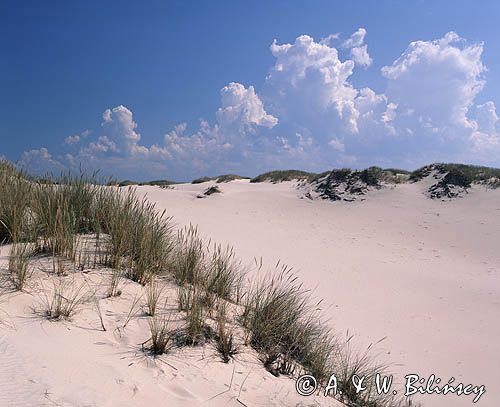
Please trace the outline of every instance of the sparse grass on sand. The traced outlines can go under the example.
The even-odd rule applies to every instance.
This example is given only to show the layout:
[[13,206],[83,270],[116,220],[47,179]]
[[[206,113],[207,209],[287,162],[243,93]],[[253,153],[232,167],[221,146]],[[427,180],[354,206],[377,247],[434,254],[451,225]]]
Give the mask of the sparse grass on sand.
[[58,282],[53,282],[53,289],[51,295],[45,290],[43,292],[41,312],[48,320],[69,319],[78,312],[80,305],[84,302],[88,300],[89,293],[85,284],[75,285],[70,281],[59,280]]
[[149,325],[151,337],[146,343],[150,346],[146,347],[152,354],[157,355],[161,355],[167,352],[172,340],[172,333],[170,325],[170,321],[168,317],[162,316],[156,316],[149,320]]
[[33,245],[30,243],[14,243],[11,248],[8,267],[8,270],[10,274],[10,281],[15,289],[21,291],[24,287],[28,278],[31,276],[32,272],[30,265],[30,261],[33,256]]
[[[121,280],[127,278],[143,285],[141,294],[136,294],[120,330],[124,330],[131,320],[136,317],[142,304],[149,321],[149,338],[143,345],[144,350],[154,355],[166,354],[172,346],[201,345],[212,340],[222,361],[228,363],[247,346],[251,346],[260,356],[263,366],[275,375],[284,374],[294,377],[303,372],[313,374],[323,386],[332,372],[338,374],[343,391],[342,400],[346,405],[380,407],[396,405],[393,400],[377,398],[369,391],[364,399],[352,392],[349,381],[353,374],[371,374],[380,368],[367,353],[357,355],[331,332],[319,315],[319,305],[287,266],[278,263],[275,270],[252,283],[245,283],[244,269],[231,248],[204,242],[194,226],[182,229],[174,236],[170,218],[145,199],[139,199],[132,188],[121,190],[113,186],[103,187],[90,177],[65,175],[56,179],[49,177],[39,180],[29,179],[7,162],[0,162],[0,243],[12,243],[8,272],[17,291],[24,289],[32,271],[30,263],[34,256],[48,256],[52,261],[52,270],[47,270],[47,278],[54,283],[52,289],[42,286],[42,304],[36,312],[51,320],[71,319],[85,302],[93,301],[99,317],[102,330],[106,329],[97,294],[85,283],[79,285],[68,273],[68,264],[74,264],[74,272],[94,268],[98,272],[105,266],[109,276],[102,296],[110,298],[121,295]],[[182,326],[173,323],[163,304],[165,285],[171,280],[177,284],[177,304]],[[296,171],[277,171],[257,177],[252,182],[270,181],[275,182],[294,179],[313,179],[322,175]],[[218,177],[218,182],[234,179],[234,176]],[[263,264],[257,264],[259,274]]]

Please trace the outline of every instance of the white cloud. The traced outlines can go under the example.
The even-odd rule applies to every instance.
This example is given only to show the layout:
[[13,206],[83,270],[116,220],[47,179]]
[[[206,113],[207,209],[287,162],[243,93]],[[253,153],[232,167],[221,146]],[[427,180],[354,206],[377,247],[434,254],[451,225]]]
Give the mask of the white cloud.
[[487,156],[491,157],[491,153],[496,154],[500,154],[500,119],[497,114],[494,102],[490,101],[483,104],[476,106],[474,114],[473,131],[471,137],[472,144],[475,152],[481,155],[483,160],[487,162],[492,162]]
[[350,38],[343,42],[342,47],[350,49],[350,53],[351,57],[355,63],[365,67],[369,67],[373,61],[368,52],[368,48],[364,41],[365,37],[367,33],[364,28],[359,28],[356,32],[352,34]]
[[348,48],[360,47],[360,46],[364,44],[364,39],[367,33],[365,28],[359,28],[356,32],[351,35],[350,38],[343,42],[343,47]]
[[221,101],[222,105],[217,112],[217,121],[220,126],[224,128],[231,128],[235,126],[241,131],[245,131],[248,126],[256,125],[271,128],[278,124],[278,119],[266,113],[262,102],[255,92],[253,86],[249,86],[247,90],[242,84],[232,82],[228,85],[222,88],[221,93]]
[[330,46],[332,42],[339,39],[340,37],[340,33],[333,33],[335,34],[331,34],[321,39],[320,42],[322,44]]
[[449,127],[463,127],[470,128],[470,124],[467,114],[475,97],[482,89],[485,83],[482,77],[485,68],[481,59],[483,48],[482,44],[467,45],[456,33],[450,32],[440,39],[433,41],[413,41],[406,50],[392,65],[382,68],[382,73],[389,81],[387,93],[389,98],[398,104],[398,110],[401,114],[417,117],[423,122],[429,123],[442,129]]
[[351,49],[351,56],[356,63],[362,66],[369,67],[372,63],[373,61],[368,52],[367,46],[366,44],[364,45],[359,47],[355,47]]
[[64,143],[68,145],[72,145],[77,144],[80,140],[80,136],[78,135],[72,135],[74,136],[69,136],[64,139]]
[[101,125],[103,136],[99,137],[99,142],[104,151],[112,151],[126,156],[128,155],[143,154],[147,153],[147,148],[139,145],[141,138],[140,134],[136,132],[137,124],[134,122],[132,112],[124,106],[120,105],[112,109],[107,109],[103,114],[103,121]]
[[484,44],[470,44],[452,32],[437,40],[412,42],[399,58],[381,70],[387,86],[382,94],[368,88],[356,88],[351,80],[357,66],[366,67],[373,63],[365,45],[366,29],[360,28],[340,45],[349,51],[350,58],[342,59],[337,49],[330,45],[339,35],[330,35],[317,42],[309,35],[298,36],[293,43],[278,44],[276,40],[269,46],[275,61],[258,93],[254,87],[232,82],[220,90],[221,103],[213,121],[201,120],[197,128],[191,131],[184,122],[165,134],[161,143],[146,146],[143,142],[131,110],[121,105],[105,111],[100,128],[93,132],[87,131],[66,138],[66,150],[54,157],[44,148],[24,153],[22,160],[53,168],[74,167],[83,164],[123,178],[163,178],[186,179],[206,174],[237,172],[249,175],[274,168],[299,167],[311,170],[320,170],[339,165],[367,166],[372,165],[413,167],[434,161],[471,161],[497,164],[500,151],[500,122],[493,101],[476,105],[475,99],[485,84],[484,74],[486,70],[481,59]]
[[47,174],[59,175],[63,171],[67,169],[67,167],[52,156],[49,152],[47,148],[41,147],[43,148],[25,151],[18,162],[18,166],[24,170],[42,175]]
[[[341,123],[345,130],[351,132],[356,132],[356,123],[357,113],[354,108],[354,100],[358,91],[347,81],[353,72],[354,62],[350,60],[340,61],[337,49],[324,44],[316,43],[312,37],[303,35],[296,39],[294,44],[286,44],[278,45],[275,40],[271,46],[271,51],[276,61],[266,80],[265,97],[273,114],[281,119],[291,122],[301,121],[308,124],[321,117],[329,122],[330,128],[336,122]],[[329,125],[323,123],[323,128]]]

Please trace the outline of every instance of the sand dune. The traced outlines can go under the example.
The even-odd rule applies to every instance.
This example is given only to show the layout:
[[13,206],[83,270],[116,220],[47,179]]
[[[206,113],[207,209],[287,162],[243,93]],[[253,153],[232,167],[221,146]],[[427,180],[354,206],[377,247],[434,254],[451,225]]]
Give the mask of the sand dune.
[[[394,388],[404,393],[404,374],[417,374],[425,379],[433,373],[445,383],[454,376],[455,382],[487,387],[478,405],[495,407],[499,405],[500,353],[499,337],[500,295],[500,191],[474,186],[464,198],[444,201],[428,199],[426,182],[399,185],[370,191],[363,201],[349,202],[306,199],[293,182],[252,184],[244,179],[218,185],[222,192],[199,198],[213,183],[181,184],[169,189],[141,186],[136,190],[173,216],[177,227],[195,223],[203,236],[219,243],[232,245],[245,264],[251,265],[256,256],[266,265],[259,273],[255,267],[248,267],[250,280],[266,272],[279,260],[294,267],[295,272],[318,299],[323,297],[322,312],[340,338],[354,334],[353,347],[361,351],[370,344],[386,338],[371,350],[371,355],[380,362],[389,364],[395,378]],[[24,292],[5,292],[0,298],[0,351],[2,355],[0,366],[0,406],[128,406],[151,405],[188,406],[273,406],[340,405],[332,399],[319,396],[304,398],[296,393],[293,379],[283,376],[275,377],[264,369],[256,352],[247,346],[231,364],[222,364],[213,346],[178,348],[159,358],[148,356],[141,349],[141,344],[148,339],[148,318],[140,310],[123,330],[131,304],[143,287],[129,280],[123,280],[121,297],[106,298],[108,269],[73,270],[65,278],[76,287],[84,283],[97,291],[106,331],[102,330],[92,301],[86,301],[71,321],[51,322],[39,315],[40,302],[56,277],[48,273],[50,258],[36,258],[35,270]],[[459,397],[451,394],[417,397],[426,406],[466,406],[472,403],[473,395]],[[176,310],[177,288],[172,282],[165,290],[165,310]],[[0,246],[0,269],[6,269],[9,246]]]
[[[323,308],[333,327],[342,335],[347,329],[355,334],[359,348],[386,337],[375,349],[380,358],[389,362],[401,384],[405,374],[415,373],[425,378],[434,373],[445,382],[454,377],[456,383],[486,385],[486,393],[478,404],[493,407],[500,404],[498,385],[500,381],[500,327],[498,323],[500,315],[500,191],[474,186],[464,198],[446,201],[431,200],[425,195],[426,183],[406,184],[371,192],[363,202],[333,202],[302,199],[293,182],[253,184],[240,180],[219,185],[223,192],[203,199],[195,198],[212,183],[176,185],[174,189],[164,190],[153,187],[140,187],[139,191],[172,214],[179,226],[190,223],[197,224],[202,234],[219,242],[232,245],[246,262],[261,256],[266,264],[272,264],[279,259],[294,267],[296,272],[325,301]],[[472,404],[472,396],[423,396],[418,399],[430,406],[463,406]]]
[[[148,339],[148,319],[140,310],[124,330],[123,325],[136,294],[144,289],[139,284],[125,280],[122,286],[123,293],[120,297],[100,300],[106,332],[101,331],[98,317],[91,302],[86,302],[70,321],[48,321],[37,314],[45,290],[51,287],[54,277],[42,271],[47,265],[43,259],[38,263],[25,291],[2,294],[0,337],[1,362],[0,367],[0,407],[23,406],[101,407],[124,406],[280,406],[284,405],[299,406],[306,402],[327,406],[340,406],[333,399],[321,397],[303,398],[296,393],[293,380],[285,376],[275,377],[263,368],[257,354],[248,348],[236,357],[235,363],[225,364],[221,362],[213,345],[177,349],[162,357],[154,358],[142,352],[140,344]],[[106,271],[95,270],[84,273],[72,272],[63,279],[77,286],[86,281],[90,287],[99,287],[97,295],[104,297]],[[166,289],[167,308],[176,309],[176,289],[173,284]],[[1,253],[0,267],[5,266],[5,255],[9,247],[4,246]]]

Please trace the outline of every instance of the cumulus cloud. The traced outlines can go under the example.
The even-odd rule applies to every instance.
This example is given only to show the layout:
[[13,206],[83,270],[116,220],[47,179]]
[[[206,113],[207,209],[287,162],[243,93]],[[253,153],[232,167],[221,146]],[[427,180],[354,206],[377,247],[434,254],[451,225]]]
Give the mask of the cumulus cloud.
[[367,67],[371,65],[373,61],[368,52],[368,46],[364,42],[365,37],[367,33],[364,28],[359,28],[356,32],[351,35],[349,39],[345,40],[342,44],[344,48],[350,49],[350,55],[354,62],[362,66]]
[[330,34],[320,40],[320,43],[323,44],[330,46],[332,42],[333,42],[339,39],[340,37],[340,33],[333,33],[335,34]]
[[413,41],[406,50],[392,65],[382,68],[382,73],[389,81],[387,92],[388,96],[398,104],[398,111],[402,114],[416,117],[422,122],[441,129],[446,126],[471,128],[467,114],[475,97],[482,89],[485,83],[482,77],[485,69],[481,59],[483,48],[482,44],[467,45],[455,32],[449,32],[441,39],[433,41]]
[[278,119],[266,113],[262,102],[255,92],[253,86],[249,86],[247,90],[242,84],[232,82],[228,85],[222,88],[221,93],[221,98],[222,106],[217,112],[217,121],[220,126],[226,128],[232,128],[235,124],[239,131],[244,131],[250,128],[254,125],[272,128],[278,123]]
[[27,171],[32,172],[39,174],[59,173],[66,170],[68,168],[66,166],[51,155],[47,148],[43,147],[39,149],[33,149],[28,151],[24,151],[18,163],[21,168]]
[[64,139],[64,143],[68,145],[72,145],[77,144],[80,140],[80,136],[76,135],[72,135],[74,136],[69,136]]
[[220,90],[220,106],[211,121],[203,120],[193,130],[182,122],[166,133],[161,143],[145,146],[132,111],[123,105],[104,110],[100,127],[92,132],[88,131],[65,138],[65,150],[53,155],[45,148],[24,153],[20,161],[36,167],[57,169],[85,165],[121,177],[164,178],[183,179],[226,172],[254,173],[274,168],[297,167],[312,170],[348,165],[359,167],[371,165],[412,167],[433,161],[468,161],[497,164],[500,150],[500,121],[493,101],[477,104],[476,98],[485,85],[485,67],[482,61],[483,44],[470,44],[452,31],[439,39],[412,42],[393,63],[382,68],[381,74],[387,85],[381,94],[368,87],[356,88],[351,81],[357,67],[368,67],[372,62],[365,42],[366,30],[361,28],[340,44],[341,49],[349,51],[349,58],[342,58],[332,43],[340,37],[335,33],[316,42],[310,35],[301,35],[290,43],[272,42],[270,50],[275,59],[260,90],[233,81]]
[[277,116],[291,123],[297,119],[309,123],[321,116],[329,115],[331,123],[340,122],[347,131],[356,131],[356,114],[353,101],[358,91],[347,81],[353,72],[354,64],[352,60],[341,61],[336,48],[315,42],[313,38],[305,34],[296,39],[294,44],[278,44],[274,41],[270,49],[276,61],[267,78],[265,95],[272,112],[276,111]]

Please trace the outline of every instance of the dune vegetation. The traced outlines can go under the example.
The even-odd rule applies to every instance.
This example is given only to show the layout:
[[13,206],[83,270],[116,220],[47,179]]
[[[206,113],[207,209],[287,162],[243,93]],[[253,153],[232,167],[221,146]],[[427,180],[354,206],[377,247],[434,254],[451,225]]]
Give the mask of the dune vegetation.
[[[64,277],[85,268],[99,270],[104,267],[112,270],[106,291],[109,298],[121,295],[120,283],[125,278],[143,286],[144,310],[149,319],[149,339],[141,346],[146,354],[157,355],[168,353],[174,346],[201,346],[211,341],[225,364],[249,347],[258,352],[262,364],[271,374],[295,377],[303,373],[312,374],[325,386],[331,373],[336,374],[343,392],[340,401],[349,406],[379,406],[412,405],[407,399],[396,400],[372,391],[363,393],[362,397],[352,390],[351,378],[354,374],[370,376],[381,367],[365,353],[358,354],[328,328],[319,311],[320,304],[285,264],[278,264],[262,279],[247,282],[244,268],[231,248],[204,241],[194,226],[176,231],[171,218],[144,199],[139,199],[132,188],[123,189],[100,185],[82,175],[66,175],[52,181],[48,176],[42,182],[27,178],[6,161],[0,163],[0,242],[11,246],[9,266],[4,284],[12,290],[25,290],[33,268],[33,259],[41,256],[50,259],[53,268],[47,272],[54,276],[54,286],[44,298],[40,315],[51,320],[70,319],[84,302],[94,302],[96,310],[100,314],[99,297],[86,285],[73,285]],[[178,310],[166,312],[162,305],[163,292],[166,286],[176,286]],[[139,306],[139,298],[135,298],[123,329],[135,315]],[[311,175],[296,172],[270,177],[276,179]],[[181,315],[182,325],[171,322]],[[102,328],[107,330],[100,315]],[[260,262],[255,267],[264,268]]]
[[195,179],[190,183],[194,184],[198,184],[211,181],[216,181],[216,183],[224,183],[240,179],[248,179],[247,177],[243,177],[236,174],[223,174],[225,175],[221,175],[212,177],[202,177]]

